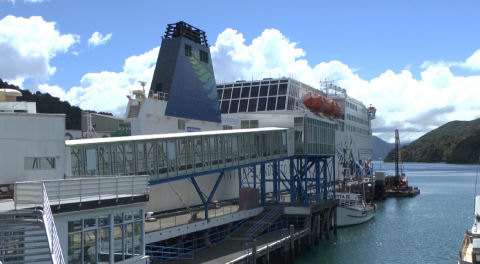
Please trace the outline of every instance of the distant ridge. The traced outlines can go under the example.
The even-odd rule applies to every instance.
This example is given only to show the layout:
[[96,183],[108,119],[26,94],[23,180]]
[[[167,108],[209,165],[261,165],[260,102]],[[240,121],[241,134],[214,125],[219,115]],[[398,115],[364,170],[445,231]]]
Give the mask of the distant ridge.
[[375,160],[383,160],[386,156],[394,147],[394,143],[389,143],[376,136],[373,136],[373,148],[372,159]]
[[[434,163],[443,162],[447,163],[468,164],[476,163],[479,161],[480,149],[480,118],[470,121],[452,121],[445,124],[436,129],[431,131],[410,144],[400,149],[401,153],[401,157],[404,162],[427,162]],[[385,161],[394,161],[394,151],[390,151],[386,157]]]
[[[66,129],[79,130],[81,129],[81,115],[82,109],[76,106],[72,106],[69,102],[65,101],[61,101],[58,97],[54,97],[47,93],[42,93],[38,91],[33,94],[28,90],[23,90],[16,86],[3,81],[4,80],[0,79],[0,88],[9,88],[18,90],[22,92],[22,96],[16,99],[20,101],[36,102],[37,112],[40,113],[53,113],[66,114]],[[106,113],[100,112],[103,114],[111,115],[110,113]]]

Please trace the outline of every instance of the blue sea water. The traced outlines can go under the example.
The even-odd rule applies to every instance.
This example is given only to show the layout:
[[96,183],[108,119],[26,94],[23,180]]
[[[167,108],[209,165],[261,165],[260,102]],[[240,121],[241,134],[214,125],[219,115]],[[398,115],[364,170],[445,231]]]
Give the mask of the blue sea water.
[[[336,237],[322,241],[297,259],[294,263],[444,263],[458,263],[458,251],[465,232],[473,223],[475,179],[479,165],[462,165],[415,163],[405,163],[404,170],[409,181],[409,185],[418,186],[422,193],[414,198],[389,198],[383,202],[377,202],[377,212],[374,218],[366,223],[352,227],[340,228]],[[382,170],[394,175],[394,164],[375,162],[374,166],[375,170]]]

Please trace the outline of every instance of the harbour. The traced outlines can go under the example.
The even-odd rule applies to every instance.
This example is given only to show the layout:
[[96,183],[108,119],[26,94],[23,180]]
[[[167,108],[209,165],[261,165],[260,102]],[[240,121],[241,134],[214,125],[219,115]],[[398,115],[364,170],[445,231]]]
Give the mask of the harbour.
[[[1,121],[12,126],[2,127],[1,143],[12,149],[14,156],[3,150],[0,210],[0,257],[1,263],[294,263],[324,262],[395,263],[425,262],[440,263],[452,258],[433,249],[425,257],[409,253],[428,244],[442,248],[435,241],[446,240],[438,229],[452,231],[462,222],[458,220],[435,225],[444,215],[435,215],[440,211],[453,216],[460,206],[446,203],[444,197],[456,197],[459,192],[469,196],[468,184],[448,185],[464,170],[469,178],[472,167],[466,166],[402,163],[398,130],[395,131],[395,164],[372,162],[372,121],[376,119],[376,108],[365,104],[350,96],[347,90],[330,81],[322,81],[318,89],[290,77],[284,77],[216,83],[206,32],[180,20],[166,27],[150,87],[145,91],[146,82],[138,81],[138,87],[127,95],[128,102],[124,119],[89,113],[81,114],[87,129],[78,133],[82,138],[75,138],[65,130],[65,115],[37,113],[35,102],[17,102],[22,93],[13,89],[1,89]],[[110,136],[125,129],[130,135]],[[113,133],[101,129],[114,126]]]

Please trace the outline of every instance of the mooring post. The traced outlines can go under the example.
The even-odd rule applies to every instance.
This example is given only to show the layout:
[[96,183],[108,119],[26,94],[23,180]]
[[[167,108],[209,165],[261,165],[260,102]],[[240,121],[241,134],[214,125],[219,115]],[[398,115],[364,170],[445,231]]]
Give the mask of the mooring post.
[[267,243],[266,252],[266,263],[269,264],[270,262],[270,248],[268,244]]
[[290,250],[292,262],[295,256],[294,238],[294,226],[292,225],[290,225]]
[[251,243],[252,249],[252,263],[255,264],[256,264],[257,247],[257,243],[256,239],[253,239]]
[[337,206],[334,207],[334,213],[333,211],[334,215],[334,234],[337,235],[337,227],[338,229],[337,222]]

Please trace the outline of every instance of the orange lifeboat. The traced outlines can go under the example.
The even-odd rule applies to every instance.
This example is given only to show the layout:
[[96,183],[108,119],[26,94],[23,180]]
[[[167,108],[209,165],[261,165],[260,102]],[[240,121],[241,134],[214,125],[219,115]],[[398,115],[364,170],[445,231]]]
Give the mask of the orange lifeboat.
[[316,113],[326,112],[328,105],[327,99],[323,96],[317,94],[311,95],[313,94],[308,94],[303,101],[303,104],[313,112]]

